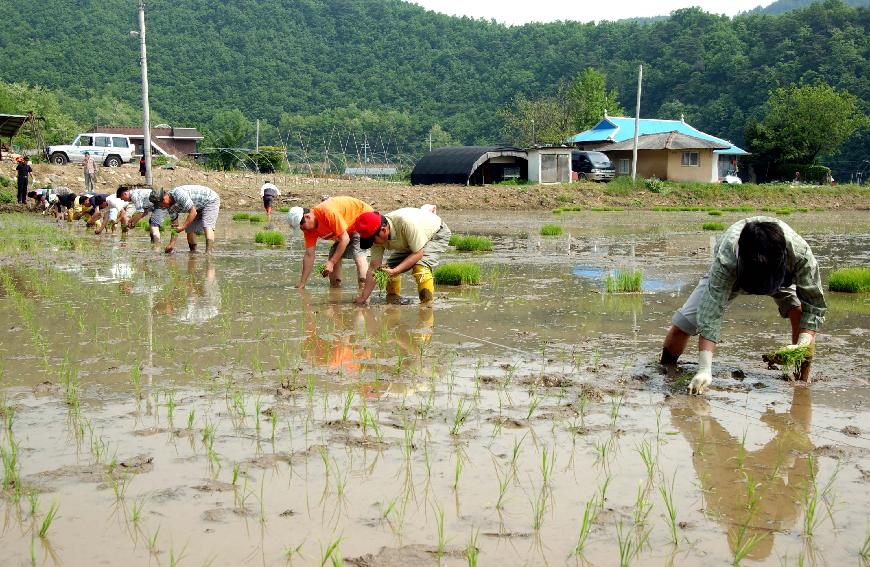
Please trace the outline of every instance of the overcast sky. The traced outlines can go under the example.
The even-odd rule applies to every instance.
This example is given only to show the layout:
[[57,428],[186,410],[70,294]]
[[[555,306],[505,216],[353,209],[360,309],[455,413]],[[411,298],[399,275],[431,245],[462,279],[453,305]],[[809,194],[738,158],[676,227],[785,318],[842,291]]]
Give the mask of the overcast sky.
[[672,10],[692,6],[699,6],[708,12],[732,15],[751,9],[759,5],[769,5],[773,0],[731,0],[724,2],[720,0],[613,0],[602,1],[579,0],[409,0],[430,10],[452,15],[467,16],[475,18],[495,19],[500,22],[513,25],[531,22],[547,22],[559,20],[595,21],[606,20],[617,20],[626,18],[668,15]]

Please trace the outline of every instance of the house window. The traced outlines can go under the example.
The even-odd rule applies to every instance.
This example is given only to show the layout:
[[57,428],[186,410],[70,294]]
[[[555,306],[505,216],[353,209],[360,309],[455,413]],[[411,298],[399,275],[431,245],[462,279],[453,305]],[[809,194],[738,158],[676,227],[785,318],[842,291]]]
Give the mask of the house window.
[[681,165],[685,167],[699,167],[699,152],[682,152],[682,158]]
[[626,158],[622,158],[624,159],[619,159],[618,164],[619,169],[618,170],[619,175],[628,175],[630,172],[630,160]]

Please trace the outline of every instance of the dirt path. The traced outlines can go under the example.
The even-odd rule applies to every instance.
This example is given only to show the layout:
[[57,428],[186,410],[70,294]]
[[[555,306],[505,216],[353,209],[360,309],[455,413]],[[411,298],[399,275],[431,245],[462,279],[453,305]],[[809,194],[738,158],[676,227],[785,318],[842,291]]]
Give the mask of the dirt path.
[[[380,210],[434,203],[444,209],[514,210],[571,207],[618,207],[641,210],[664,206],[762,207],[822,208],[830,210],[870,210],[870,190],[853,186],[829,187],[808,186],[797,188],[746,185],[741,187],[713,185],[669,189],[667,193],[653,193],[644,189],[632,190],[621,186],[585,182],[568,185],[546,185],[465,187],[453,185],[421,186],[367,179],[315,178],[287,174],[268,175],[245,172],[216,172],[178,164],[173,170],[157,169],[154,176],[156,187],[170,187],[185,184],[200,184],[209,186],[221,194],[224,207],[231,209],[260,208],[259,188],[266,178],[276,183],[282,191],[279,204],[313,204],[326,197],[342,194],[362,198]],[[56,186],[67,186],[77,192],[83,189],[82,169],[76,165],[58,166],[47,164],[34,164],[34,175],[38,186],[50,183]],[[114,191],[120,184],[138,183],[141,179],[134,164],[115,169],[103,168],[99,171],[98,190],[106,192]],[[11,163],[5,161],[0,164],[0,174],[13,179],[14,169]],[[4,190],[14,192],[14,185]]]

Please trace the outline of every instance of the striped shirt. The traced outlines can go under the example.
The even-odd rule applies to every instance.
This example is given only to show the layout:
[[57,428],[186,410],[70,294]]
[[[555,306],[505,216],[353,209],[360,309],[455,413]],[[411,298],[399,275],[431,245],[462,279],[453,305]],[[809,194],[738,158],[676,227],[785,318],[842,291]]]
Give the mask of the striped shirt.
[[135,208],[137,212],[148,212],[153,211],[154,207],[153,203],[150,202],[149,198],[152,192],[150,189],[136,189],[130,191],[130,197],[129,201]]
[[786,267],[796,288],[796,294],[801,303],[802,311],[800,328],[810,330],[818,330],[824,321],[827,308],[817,263],[809,246],[804,239],[785,223],[775,218],[760,216],[741,220],[729,227],[716,245],[714,252],[714,260],[709,272],[708,284],[701,297],[698,308],[697,320],[699,334],[712,342],[718,342],[723,314],[726,307],[733,293],[742,293],[737,287],[737,246],[741,231],[747,222],[774,222],[780,226],[785,236],[787,258]]
[[173,204],[168,208],[168,212],[174,219],[181,213],[187,213],[193,208],[200,210],[209,204],[219,201],[219,195],[214,191],[207,187],[199,185],[182,185],[167,192],[173,199]]

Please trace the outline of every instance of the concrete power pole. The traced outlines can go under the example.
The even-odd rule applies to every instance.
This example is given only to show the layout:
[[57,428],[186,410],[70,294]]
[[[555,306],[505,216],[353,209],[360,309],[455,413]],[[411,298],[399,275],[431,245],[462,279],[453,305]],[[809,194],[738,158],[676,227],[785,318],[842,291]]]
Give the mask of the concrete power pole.
[[152,170],[151,136],[150,127],[150,115],[147,66],[146,40],[144,10],[144,0],[139,0],[138,15],[139,24],[140,54],[143,108],[143,125],[144,143],[143,152],[145,160],[145,181],[147,185],[152,186]]
[[642,64],[639,65],[638,80],[635,125],[634,139],[632,159],[632,185],[634,186],[636,178],[637,164],[637,159],[639,128],[639,118],[640,112],[641,92],[643,71]]

